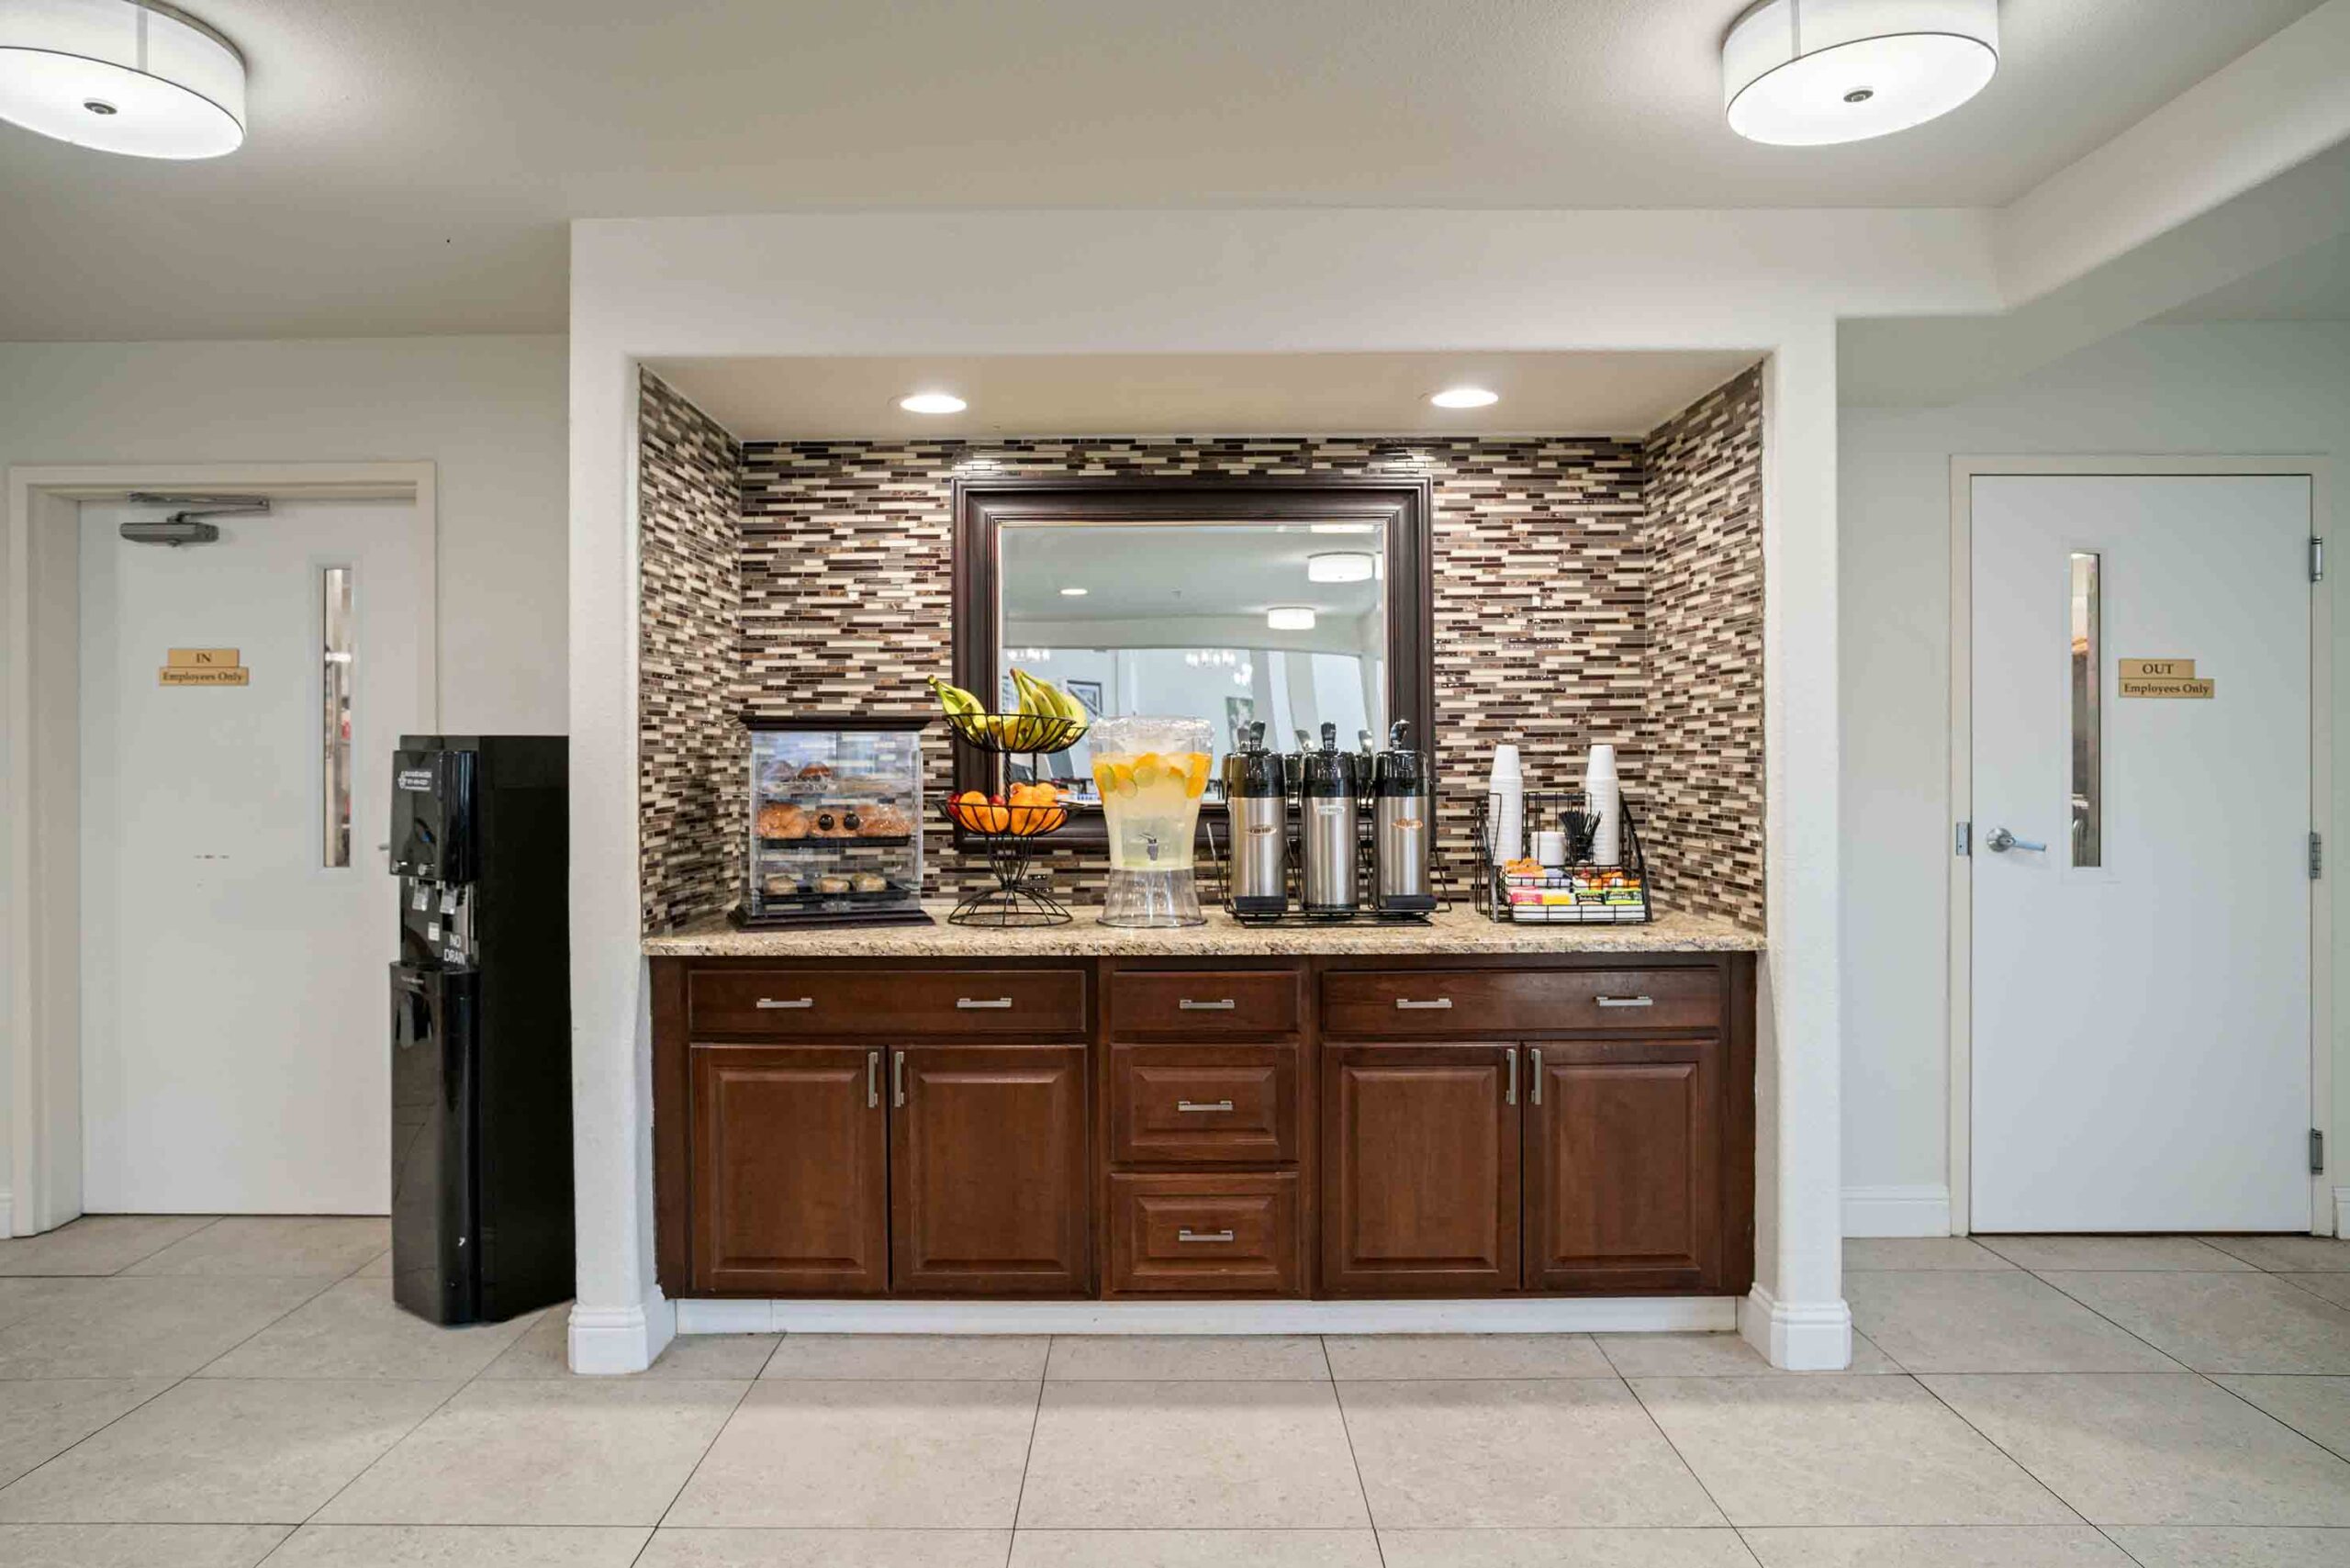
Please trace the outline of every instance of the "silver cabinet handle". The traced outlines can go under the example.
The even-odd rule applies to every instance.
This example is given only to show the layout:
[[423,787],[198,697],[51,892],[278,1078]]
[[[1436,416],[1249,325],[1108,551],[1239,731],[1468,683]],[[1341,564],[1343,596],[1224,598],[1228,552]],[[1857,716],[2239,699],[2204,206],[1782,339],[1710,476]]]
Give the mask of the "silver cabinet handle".
[[1528,1047],[1530,1074],[1529,1095],[1531,1103],[1538,1105],[1542,1104],[1543,1068],[1543,1053],[1540,1047]]
[[1515,1105],[1517,1101],[1517,1049],[1514,1047],[1505,1049],[1506,1072],[1505,1100],[1505,1104]]
[[905,1075],[906,1053],[903,1049],[893,1052],[892,1073],[892,1090],[893,1106],[903,1107],[906,1103]]
[[1186,1227],[1179,1229],[1177,1238],[1180,1243],[1203,1243],[1229,1244],[1235,1240],[1236,1233],[1230,1229],[1210,1232],[1195,1232]]
[[867,1108],[876,1108],[879,1105],[878,1088],[878,1079],[880,1053],[878,1049],[867,1052]]
[[792,999],[762,997],[755,1001],[755,1007],[761,1010],[798,1010],[811,1009],[814,1004],[814,999],[811,997],[793,998]]
[[1986,845],[1992,852],[2004,854],[2013,850],[2045,852],[2047,846],[2043,843],[2029,841],[2018,838],[2011,831],[2002,826],[1994,829],[1986,838]]
[[961,1010],[1007,1010],[1013,1007],[1013,1000],[1010,997],[989,999],[980,999],[967,997],[957,997],[957,1007]]
[[1617,996],[1602,994],[1596,997],[1596,1004],[1603,1008],[1647,1008],[1654,1005],[1654,998],[1649,995]]
[[1237,1005],[1235,999],[1197,1000],[1189,997],[1179,999],[1179,1011],[1234,1011]]
[[1399,997],[1395,999],[1395,1007],[1400,1010],[1449,1010],[1453,1004],[1449,996],[1423,1000]]
[[1178,1099],[1177,1109],[1182,1113],[1228,1113],[1234,1110],[1236,1102],[1228,1098],[1212,1102],[1201,1102]]

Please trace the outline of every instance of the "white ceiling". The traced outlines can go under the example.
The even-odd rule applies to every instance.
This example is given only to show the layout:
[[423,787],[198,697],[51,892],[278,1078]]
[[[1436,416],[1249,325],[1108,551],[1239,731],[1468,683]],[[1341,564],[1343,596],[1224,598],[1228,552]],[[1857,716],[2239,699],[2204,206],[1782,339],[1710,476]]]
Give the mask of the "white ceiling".
[[2320,244],[2211,292],[2159,318],[2167,322],[2270,320],[2350,320],[2350,234]]
[[[651,362],[653,370],[742,440],[977,438],[1031,435],[1489,434],[1514,432],[1639,435],[1757,361],[1751,352],[1544,353],[1383,353],[692,359]],[[906,414],[895,403],[910,391],[952,390],[970,404],[964,414],[940,417]],[[1429,392],[1466,383],[1501,393],[1500,403],[1482,409],[1447,411],[1427,404]]]
[[1718,107],[1718,39],[1745,0],[429,0],[331,5],[284,0],[190,0],[250,58],[252,140],[236,156],[194,166],[110,158],[0,125],[0,204],[9,232],[0,341],[561,330],[568,218],[890,207],[1461,206],[1500,207],[1968,206],[2006,203],[2316,5],[2309,0],[2004,0],[2004,66],[1989,90],[1947,119],[1880,141],[1828,149],[1762,148],[1727,131]]

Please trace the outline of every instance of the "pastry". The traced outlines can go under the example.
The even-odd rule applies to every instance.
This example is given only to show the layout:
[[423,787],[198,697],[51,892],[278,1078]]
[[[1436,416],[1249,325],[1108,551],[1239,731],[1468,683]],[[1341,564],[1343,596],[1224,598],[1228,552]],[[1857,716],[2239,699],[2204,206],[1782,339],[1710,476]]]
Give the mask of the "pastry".
[[827,875],[818,878],[815,890],[821,894],[845,894],[852,890],[851,878],[838,875]]
[[860,836],[870,838],[906,836],[912,833],[912,823],[906,812],[899,807],[883,804],[867,807],[852,815],[856,823],[856,831]]
[[810,835],[808,814],[797,806],[782,802],[770,802],[760,806],[756,815],[756,830],[759,837],[773,839],[799,839]]
[[795,895],[803,890],[801,884],[797,877],[789,874],[769,874],[763,879],[763,891],[767,897],[787,897]]
[[824,807],[811,812],[812,836],[820,838],[841,838],[856,836],[857,813]]
[[830,779],[834,773],[830,766],[820,762],[812,762],[799,768],[797,778],[802,780],[814,781]]
[[888,879],[878,873],[856,873],[852,879],[853,890],[861,894],[876,894],[887,891],[889,887]]

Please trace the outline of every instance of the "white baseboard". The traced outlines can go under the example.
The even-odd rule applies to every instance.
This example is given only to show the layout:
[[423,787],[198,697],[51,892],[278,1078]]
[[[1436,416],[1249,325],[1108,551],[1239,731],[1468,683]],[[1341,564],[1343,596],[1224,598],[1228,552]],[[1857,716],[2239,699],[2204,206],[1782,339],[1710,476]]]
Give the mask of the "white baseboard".
[[1846,1237],[1874,1238],[1944,1237],[1951,1234],[1949,1190],[1944,1184],[1846,1187],[1841,1195],[1842,1230]]
[[[2350,1238],[2350,1187],[2339,1186],[2333,1189],[2334,1218],[2333,1235],[2338,1238]],[[5,1194],[0,1194],[0,1203],[5,1203]]]
[[[1730,1331],[1738,1326],[1739,1302],[1732,1297],[1627,1297],[1404,1301],[1126,1302],[1005,1302],[796,1300],[681,1300],[674,1304],[677,1333],[797,1332],[800,1333],[1119,1334],[1248,1335],[1251,1334]],[[577,1370],[578,1331],[575,1308],[574,1364]]]
[[0,1189],[0,1239],[15,1236],[13,1222],[13,1199],[11,1192],[6,1189]]
[[1844,1301],[1800,1304],[1778,1302],[1758,1282],[1739,1307],[1739,1331],[1774,1367],[1796,1371],[1837,1371],[1849,1367],[1852,1358],[1852,1318]]
[[643,1372],[649,1368],[677,1332],[676,1306],[655,1293],[640,1305],[621,1307],[593,1307],[574,1304],[568,1317],[568,1361],[572,1372],[585,1375],[618,1375]]

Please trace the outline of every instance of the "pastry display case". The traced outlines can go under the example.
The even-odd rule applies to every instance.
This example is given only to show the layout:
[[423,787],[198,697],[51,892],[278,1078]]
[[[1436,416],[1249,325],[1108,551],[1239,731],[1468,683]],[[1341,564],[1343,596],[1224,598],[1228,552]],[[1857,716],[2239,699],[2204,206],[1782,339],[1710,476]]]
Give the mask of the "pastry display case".
[[744,925],[843,924],[928,922],[921,903],[923,877],[921,732],[930,721],[922,716],[871,716],[750,720],[746,890],[735,920]]

